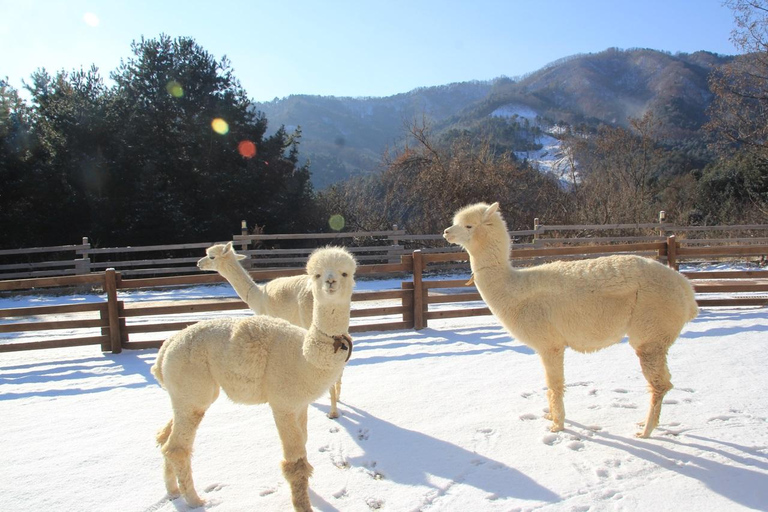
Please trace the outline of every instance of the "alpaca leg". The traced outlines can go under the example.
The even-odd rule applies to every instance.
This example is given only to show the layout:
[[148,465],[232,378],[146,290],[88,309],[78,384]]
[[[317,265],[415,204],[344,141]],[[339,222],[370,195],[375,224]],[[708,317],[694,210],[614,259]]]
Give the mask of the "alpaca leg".
[[651,396],[649,409],[643,431],[638,433],[637,437],[647,438],[658,425],[663,398],[668,391],[673,388],[671,377],[667,364],[667,356],[668,346],[661,344],[644,345],[636,349],[644,376],[648,382]]
[[[169,465],[178,481],[181,493],[188,505],[193,508],[202,506],[204,502],[195,491],[191,469],[191,457],[196,431],[206,411],[180,411],[174,410],[174,417],[170,434],[162,448],[162,452],[165,458],[166,476],[169,474],[168,467]],[[170,494],[172,490],[169,486],[168,479],[166,485]]]
[[329,391],[331,400],[331,409],[328,414],[328,417],[332,419],[338,418],[339,416],[337,405],[340,396],[341,386],[341,376],[337,382],[332,385]]
[[550,431],[554,432],[562,431],[564,427],[565,411],[563,398],[564,392],[564,348],[558,348],[543,351],[539,354],[543,364],[545,372],[546,383],[548,387],[547,396],[548,398],[550,413],[544,417],[553,421]]
[[282,471],[291,488],[293,506],[296,511],[311,512],[312,508],[309,498],[309,489],[308,480],[312,473],[313,467],[307,462],[306,453],[307,425],[307,412],[306,408],[299,413],[272,411],[282,444],[284,455],[284,459],[282,463]]
[[[172,499],[179,497],[180,493],[175,473],[171,464],[168,458],[164,456],[163,458],[164,466],[164,479],[168,495]],[[173,419],[171,419],[162,430],[159,431],[156,437],[157,443],[162,449],[169,438],[173,424]]]

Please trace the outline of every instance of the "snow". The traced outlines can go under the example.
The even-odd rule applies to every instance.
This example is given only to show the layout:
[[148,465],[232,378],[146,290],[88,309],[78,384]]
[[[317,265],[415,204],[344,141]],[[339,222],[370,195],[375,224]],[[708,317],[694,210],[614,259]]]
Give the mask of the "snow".
[[[328,420],[329,400],[325,396],[309,407],[308,459],[316,469],[310,482],[312,503],[317,511],[521,511],[768,510],[768,408],[766,351],[768,312],[764,307],[703,309],[670,350],[669,363],[676,388],[667,393],[659,426],[651,439],[635,439],[636,423],[644,418],[649,398],[634,352],[624,342],[590,355],[566,352],[566,431],[551,434],[543,417],[547,393],[539,360],[533,351],[510,337],[491,316],[431,321],[429,329],[356,334],[355,350],[344,374],[339,420]],[[149,372],[158,350],[126,351],[115,356],[91,347],[0,353],[0,501],[5,511],[188,511],[182,499],[171,501],[165,496],[159,449],[154,445],[154,434],[170,417],[169,400]],[[282,452],[268,406],[235,405],[223,396],[209,410],[198,433],[192,465],[197,488],[212,511],[290,510],[290,491],[278,468]],[[225,285],[132,294],[126,300],[228,296],[232,290]],[[17,297],[0,301],[0,308],[98,299],[86,295]],[[359,281],[360,289],[391,288],[393,283]]]
[[[533,151],[522,151],[514,153],[518,158],[527,160],[537,167],[540,172],[551,174],[556,178],[566,187],[573,185],[575,175],[578,180],[578,171],[573,173],[571,167],[571,159],[562,146],[561,141],[553,135],[558,135],[563,132],[563,128],[558,126],[549,126],[539,125],[546,132],[535,139],[535,143],[542,145],[541,149]],[[537,119],[538,113],[533,109],[523,104],[510,103],[497,108],[489,116],[494,117],[500,117],[512,120],[525,119],[535,125],[539,124]]]

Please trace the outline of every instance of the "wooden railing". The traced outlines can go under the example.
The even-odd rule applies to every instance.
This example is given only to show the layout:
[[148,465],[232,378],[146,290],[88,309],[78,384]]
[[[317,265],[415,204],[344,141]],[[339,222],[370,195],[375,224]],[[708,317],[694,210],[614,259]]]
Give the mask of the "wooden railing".
[[[146,277],[197,274],[196,262],[210,245],[224,242],[204,242],[164,245],[123,247],[93,247],[85,236],[80,244],[59,246],[0,250],[0,279],[14,279],[87,274],[113,268],[125,277]],[[342,244],[352,252],[361,264],[398,263],[401,257],[419,249],[425,254],[455,252],[455,247],[450,247],[439,234],[409,234],[395,226],[392,230],[369,232],[352,232],[297,234],[249,234],[247,227],[231,239],[238,251],[248,257],[241,262],[247,270],[303,268],[312,249],[327,244]],[[666,223],[662,211],[658,222],[630,224],[546,225],[534,219],[533,229],[509,231],[516,249],[540,249],[600,245],[612,245],[665,242],[668,235],[676,234],[681,249],[709,245],[765,245],[768,241],[768,225],[704,226],[678,226]],[[520,264],[533,264],[572,256],[554,253],[531,254],[531,260]],[[446,263],[443,268],[452,267]]]
[[[144,278],[126,278],[112,268],[102,272],[85,275],[14,280],[0,280],[0,292],[39,290],[49,288],[95,287],[104,292],[104,301],[96,303],[0,309],[0,333],[23,333],[25,338],[36,332],[45,332],[45,340],[0,343],[0,352],[86,345],[99,345],[103,351],[118,353],[122,350],[159,347],[168,333],[223,312],[238,312],[248,314],[246,304],[238,299],[210,299],[182,302],[170,300],[149,304],[124,301],[124,293],[140,290],[221,283],[226,281],[218,274],[198,272],[192,275]],[[448,278],[433,270],[446,262],[459,263],[466,269],[469,256],[464,252],[428,253],[418,250],[400,257],[400,262],[358,266],[358,280],[374,275],[406,277],[397,289],[353,293],[351,332],[380,331],[427,327],[430,320],[491,314],[483,303],[469,308],[467,302],[482,301],[479,293],[463,279]],[[662,241],[611,245],[514,249],[510,252],[514,264],[542,259],[565,258],[588,258],[619,253],[644,254],[673,267],[688,259],[758,256],[768,254],[768,245],[739,245],[724,247],[683,247],[673,235]],[[705,272],[685,273],[693,282],[701,307],[727,306],[768,306],[768,295],[754,295],[768,292],[768,270],[749,271]],[[256,270],[249,272],[255,281],[303,273],[302,269]],[[366,307],[373,301],[381,303]],[[444,293],[451,288],[456,293]]]

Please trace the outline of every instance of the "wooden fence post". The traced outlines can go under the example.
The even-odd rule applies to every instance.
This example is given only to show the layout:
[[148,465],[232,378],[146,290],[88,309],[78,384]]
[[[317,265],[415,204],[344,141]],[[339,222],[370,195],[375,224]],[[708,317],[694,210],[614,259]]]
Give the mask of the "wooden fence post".
[[422,250],[415,250],[412,255],[413,257],[413,280],[414,292],[413,307],[414,329],[419,330],[427,327],[427,322],[424,315],[424,292],[422,278],[423,268],[424,267]]
[[[241,265],[247,270],[252,269],[252,263],[250,255],[247,255],[248,257],[241,261]],[[251,240],[245,239],[241,241],[239,248],[241,252],[247,251]],[[241,220],[241,236],[248,236],[248,229],[246,220]]]
[[106,347],[102,344],[102,351],[110,351],[116,354],[122,351],[119,315],[119,304],[117,298],[117,280],[121,277],[116,273],[114,268],[108,268],[105,272],[105,290],[107,297],[108,320],[109,326],[109,336],[110,346]]
[[678,270],[679,266],[677,262],[676,256],[677,250],[677,244],[675,235],[671,235],[667,237],[667,265],[671,268]]
[[539,236],[539,235],[538,231],[540,226],[540,222],[539,218],[534,218],[534,228],[533,241],[534,247],[536,247]]
[[75,268],[76,274],[86,274],[90,273],[90,259],[88,251],[90,249],[90,245],[88,237],[82,237],[82,245],[87,246],[82,252],[82,258],[76,259],[75,262]]
[[[399,240],[396,234],[389,236],[391,241],[388,258],[387,262],[391,264],[395,264],[400,261],[399,246]],[[398,224],[393,224],[392,228],[394,232],[398,230]]]

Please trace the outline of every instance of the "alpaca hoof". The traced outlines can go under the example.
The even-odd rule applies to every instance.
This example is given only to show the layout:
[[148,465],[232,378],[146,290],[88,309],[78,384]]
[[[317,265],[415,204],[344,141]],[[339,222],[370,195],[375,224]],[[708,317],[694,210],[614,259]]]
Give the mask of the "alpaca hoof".
[[549,420],[553,420],[553,417],[551,413],[548,412],[543,415],[543,417],[544,419]]
[[559,432],[564,430],[564,426],[562,425],[552,425],[550,429],[551,432]]
[[335,411],[332,411],[327,414],[327,417],[331,419],[336,419],[340,417],[339,413]]

